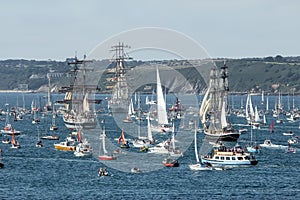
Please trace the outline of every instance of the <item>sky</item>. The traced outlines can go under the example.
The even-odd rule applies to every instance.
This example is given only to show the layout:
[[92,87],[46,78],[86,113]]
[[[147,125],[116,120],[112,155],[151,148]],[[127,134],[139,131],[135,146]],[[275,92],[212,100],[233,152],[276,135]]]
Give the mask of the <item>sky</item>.
[[[0,0],[0,60],[17,58],[41,60],[64,60],[68,57],[73,57],[77,51],[78,56],[90,53],[96,46],[121,33],[134,29],[140,29],[144,27],[153,27],[172,30],[188,37],[205,49],[208,55],[215,58],[220,57],[232,58],[251,57],[261,57],[281,55],[286,56],[298,56],[300,52],[300,28],[299,24],[300,14],[300,1],[296,0],[214,0],[112,0],[53,0],[49,1],[31,0]],[[147,40],[147,36],[140,35],[141,38]]]

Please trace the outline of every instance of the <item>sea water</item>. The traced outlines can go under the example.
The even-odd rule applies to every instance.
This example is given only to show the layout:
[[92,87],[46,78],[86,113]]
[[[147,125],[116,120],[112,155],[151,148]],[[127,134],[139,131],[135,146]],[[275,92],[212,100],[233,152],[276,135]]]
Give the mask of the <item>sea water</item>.
[[[175,168],[168,168],[164,167],[145,173],[134,174],[117,170],[106,166],[95,158],[76,158],[72,152],[55,151],[53,144],[59,141],[53,141],[43,140],[44,147],[36,148],[37,135],[36,126],[31,123],[32,116],[25,116],[24,120],[15,122],[10,119],[16,129],[22,131],[21,135],[16,136],[21,145],[21,149],[11,149],[9,145],[0,143],[0,147],[3,151],[2,161],[6,166],[0,170],[0,199],[7,199],[300,199],[300,162],[299,149],[297,153],[287,154],[283,149],[263,149],[256,156],[259,162],[257,166],[219,171],[202,171],[196,172],[189,169],[188,165],[195,162],[193,143],[179,160],[180,166]],[[281,135],[291,129],[296,134],[300,135],[299,121],[291,123],[284,120],[284,124],[275,124],[275,132],[271,134],[267,125],[259,130],[253,130],[253,138],[260,145],[267,138],[276,144],[287,145],[288,136]],[[22,95],[13,93],[1,93],[0,98],[1,107],[5,110],[5,103],[9,103],[11,107],[17,103],[22,107]],[[232,121],[236,129],[247,127],[248,132],[240,136],[239,143],[250,139],[250,127],[240,125],[246,123],[244,119],[231,116]],[[60,142],[72,131],[66,129],[60,116],[57,120],[58,129],[56,133],[60,136]],[[45,102],[44,94],[25,94],[25,105],[29,108],[33,99],[39,98],[41,105]],[[107,123],[107,136],[117,137],[120,133],[116,127]],[[111,176],[99,177],[97,171],[99,167],[106,167]],[[44,122],[50,123],[52,115],[47,120],[43,119],[40,125],[41,133],[45,133]],[[239,106],[240,98],[247,98],[243,96],[235,96],[235,108]],[[100,112],[98,116],[100,122],[103,118],[110,120],[106,114]],[[269,107],[273,106],[277,97],[269,97]],[[1,115],[0,127],[4,127],[5,121],[5,115]],[[200,151],[203,133],[198,133]],[[268,124],[275,119],[270,114],[267,118]],[[62,99],[64,95],[54,95],[54,100]],[[260,102],[259,97],[254,97],[254,101]],[[1,139],[8,136],[2,135]],[[264,106],[257,104],[260,108]],[[295,146],[299,148],[299,143]]]

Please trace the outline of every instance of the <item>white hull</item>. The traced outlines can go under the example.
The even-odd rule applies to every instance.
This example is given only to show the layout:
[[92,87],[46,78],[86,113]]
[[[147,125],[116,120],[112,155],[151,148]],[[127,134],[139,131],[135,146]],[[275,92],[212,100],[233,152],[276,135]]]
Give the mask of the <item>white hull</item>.
[[198,171],[202,171],[213,170],[213,168],[212,167],[208,167],[204,166],[199,163],[197,164],[190,164],[189,167],[191,170]]

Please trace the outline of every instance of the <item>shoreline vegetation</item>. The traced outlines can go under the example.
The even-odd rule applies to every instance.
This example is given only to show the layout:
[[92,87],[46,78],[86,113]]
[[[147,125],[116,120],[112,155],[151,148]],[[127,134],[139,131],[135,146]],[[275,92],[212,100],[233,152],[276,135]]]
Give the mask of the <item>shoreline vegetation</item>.
[[[146,68],[152,65],[166,66],[171,67],[183,75],[193,87],[188,93],[194,93],[201,94],[204,92],[200,85],[199,78],[199,74],[194,68],[194,66],[201,66],[201,62],[206,61],[213,61],[219,67],[223,66],[225,61],[228,68],[229,94],[245,94],[249,92],[253,94],[261,94],[263,90],[266,95],[278,94],[279,92],[283,95],[300,95],[300,56],[284,57],[278,55],[274,57],[271,56],[262,58],[242,58],[238,59],[224,58],[219,58],[203,60],[169,60],[139,61],[133,60],[126,63],[127,67],[133,69],[136,67]],[[59,89],[63,86],[70,85],[72,79],[70,75],[72,68],[68,64],[74,58],[67,58],[66,61],[54,61],[52,60],[42,61],[18,59],[0,60],[0,93],[11,92],[27,92],[25,93],[47,92],[48,88],[48,83],[47,74],[55,74],[51,78],[51,93],[59,93]],[[106,94],[111,93],[114,82],[113,80],[114,74],[109,70],[115,66],[107,60],[103,60],[107,65],[107,69],[99,79],[98,87],[100,88],[99,94]],[[140,92],[147,94],[152,93],[154,85],[146,85]],[[19,85],[26,85],[25,89]]]

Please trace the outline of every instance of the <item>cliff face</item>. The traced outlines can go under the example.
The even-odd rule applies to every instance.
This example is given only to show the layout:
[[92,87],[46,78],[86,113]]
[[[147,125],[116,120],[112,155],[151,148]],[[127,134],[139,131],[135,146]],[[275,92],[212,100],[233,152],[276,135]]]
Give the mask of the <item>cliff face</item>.
[[[299,94],[300,88],[300,57],[287,57],[275,56],[277,57],[237,59],[191,60],[193,61],[181,60],[147,61],[132,61],[127,63],[129,70],[127,71],[128,83],[132,90],[141,90],[145,92],[151,92],[155,90],[156,78],[156,66],[159,66],[162,83],[168,92],[181,93],[200,93],[205,89],[209,79],[209,69],[214,65],[221,67],[225,60],[228,67],[229,85],[230,92],[246,92],[250,91],[257,92],[263,90],[270,93],[280,91],[284,93],[290,93],[294,91]],[[26,85],[29,90],[47,91],[48,82],[47,73],[52,73],[51,82],[52,87],[57,86],[52,90],[57,91],[61,86],[65,86],[71,84],[70,72],[72,69],[66,62],[54,61],[14,60],[5,60],[0,62],[0,90],[10,90],[17,89],[21,86]],[[101,72],[101,77],[97,77],[96,71],[93,75],[93,79],[99,79],[99,86],[103,92],[110,92],[114,83],[114,76],[113,65],[106,61],[107,69]]]

